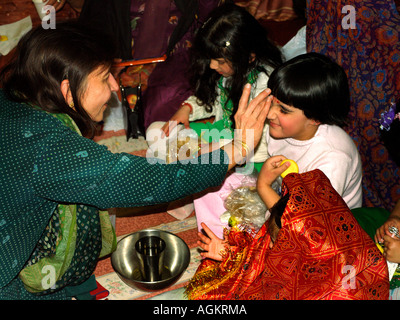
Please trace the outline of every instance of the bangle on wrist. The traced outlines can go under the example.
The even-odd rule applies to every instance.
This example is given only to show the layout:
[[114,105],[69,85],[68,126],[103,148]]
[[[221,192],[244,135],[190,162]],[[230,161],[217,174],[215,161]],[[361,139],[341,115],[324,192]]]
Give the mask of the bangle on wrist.
[[[233,144],[233,149],[236,150],[235,153],[234,158],[236,163],[238,164],[242,164],[246,162],[246,160],[250,153],[250,150],[246,143],[242,142],[244,141],[234,139]],[[240,157],[240,159],[239,159],[236,157]]]
[[[241,153],[243,158],[245,158],[249,155],[250,151],[249,147],[248,146],[245,142],[241,141],[240,141],[242,146],[242,150],[241,150],[242,152]],[[243,148],[245,151],[244,157],[243,154]]]
[[[240,155],[241,155],[243,159],[247,158],[250,152],[250,150],[246,143],[240,140],[239,140],[237,144],[238,150],[239,148]],[[240,142],[240,146],[239,144]]]
[[183,106],[188,106],[190,110],[190,115],[193,111],[193,107],[188,103],[185,102],[181,104],[180,108],[185,107]]

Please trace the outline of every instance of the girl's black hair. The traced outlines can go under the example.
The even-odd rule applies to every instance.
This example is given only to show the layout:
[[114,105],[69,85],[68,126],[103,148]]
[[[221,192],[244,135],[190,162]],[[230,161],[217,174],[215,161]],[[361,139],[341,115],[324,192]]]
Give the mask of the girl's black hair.
[[316,120],[323,124],[337,125],[342,127],[347,124],[347,118],[350,108],[350,97],[348,81],[346,74],[342,67],[329,58],[321,54],[315,53],[307,53],[296,57],[286,62],[275,70],[271,75],[268,82],[268,86],[276,98],[286,104],[302,110],[307,118]]
[[[266,67],[275,68],[283,62],[280,50],[268,39],[266,31],[246,9],[227,2],[213,10],[203,25],[198,31],[194,40],[192,48],[191,82],[193,86],[195,95],[208,112],[212,111],[212,107],[217,97],[217,83],[221,75],[210,68],[210,60],[221,58],[229,61],[234,71],[234,75],[228,79],[226,87],[230,88],[228,99],[233,102],[232,123],[235,123],[233,117],[236,112],[243,88],[252,69],[256,69],[269,75]],[[256,56],[252,62],[252,54]]]
[[280,229],[282,228],[282,224],[281,219],[288,202],[290,198],[290,195],[291,194],[287,193],[279,199],[269,211],[270,211],[271,215],[270,214],[270,219],[275,221],[277,227]]
[[[95,31],[74,22],[57,23],[56,29],[45,29],[40,26],[32,30],[22,37],[17,46],[14,58],[2,71],[0,82],[9,98],[18,102],[23,102],[34,105],[50,113],[64,113],[69,115],[77,124],[83,135],[94,135],[95,124],[81,104],[81,98],[85,91],[88,75],[99,67],[110,68],[115,57],[115,46],[113,40],[98,31]],[[74,104],[74,110],[69,106],[65,100],[60,88],[60,84],[64,79],[68,79]]]

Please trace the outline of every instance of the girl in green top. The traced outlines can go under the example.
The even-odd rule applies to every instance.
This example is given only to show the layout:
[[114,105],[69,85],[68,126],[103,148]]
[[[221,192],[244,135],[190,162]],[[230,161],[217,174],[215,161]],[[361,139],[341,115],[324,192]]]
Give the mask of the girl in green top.
[[[186,127],[191,127],[200,136],[203,130],[211,130],[226,131],[220,135],[226,138],[226,132],[232,132],[235,127],[234,116],[237,110],[243,87],[247,83],[252,84],[251,99],[267,88],[269,76],[276,67],[282,64],[282,56],[280,51],[269,39],[263,26],[245,9],[233,4],[224,4],[213,10],[204,24],[199,30],[193,42],[191,63],[191,81],[193,89],[193,95],[183,102],[181,107],[163,127],[167,137],[176,124],[182,123]],[[254,161],[263,163],[266,158],[266,147],[263,138],[255,151]],[[214,123],[196,123],[195,120],[210,118],[214,117]],[[206,141],[215,141],[220,138],[212,135]],[[155,128],[156,124],[147,129]],[[204,133],[201,138],[206,138]]]

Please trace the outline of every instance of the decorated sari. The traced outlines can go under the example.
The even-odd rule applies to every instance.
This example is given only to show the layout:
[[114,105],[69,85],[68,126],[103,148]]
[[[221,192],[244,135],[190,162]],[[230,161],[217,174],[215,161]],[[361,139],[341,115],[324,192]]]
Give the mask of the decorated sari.
[[186,290],[189,299],[205,300],[209,299],[278,300],[319,300],[340,299],[387,300],[389,295],[389,285],[386,261],[369,235],[362,229],[341,197],[332,187],[328,178],[318,169],[304,174],[290,174],[283,179],[282,194],[289,197],[281,218],[281,228],[272,248],[270,248],[271,239],[268,230],[268,220],[255,235],[240,228],[232,228],[227,234],[230,247],[221,262],[207,259],[203,260]]

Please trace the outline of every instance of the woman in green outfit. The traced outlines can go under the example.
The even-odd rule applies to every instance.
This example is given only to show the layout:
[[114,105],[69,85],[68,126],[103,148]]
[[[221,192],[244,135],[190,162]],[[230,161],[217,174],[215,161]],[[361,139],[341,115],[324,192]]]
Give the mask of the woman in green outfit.
[[[118,91],[118,86],[110,71],[114,57],[113,47],[105,36],[71,23],[57,24],[56,29],[34,29],[22,38],[18,45],[15,58],[2,72],[0,98],[0,148],[2,156],[0,182],[0,299],[69,299],[76,295],[76,288],[84,283],[91,277],[99,257],[110,253],[116,246],[115,234],[104,208],[142,206],[172,201],[200,191],[208,187],[220,185],[229,169],[251,153],[245,142],[245,136],[236,139],[222,150],[212,146],[200,151],[201,157],[207,153],[208,162],[178,162],[168,165],[124,153],[114,154],[86,137],[93,136],[95,122],[101,121],[112,92]],[[259,141],[270,102],[267,92],[263,92],[247,106],[250,89],[246,86],[235,120],[237,129],[254,129],[255,145]]]

